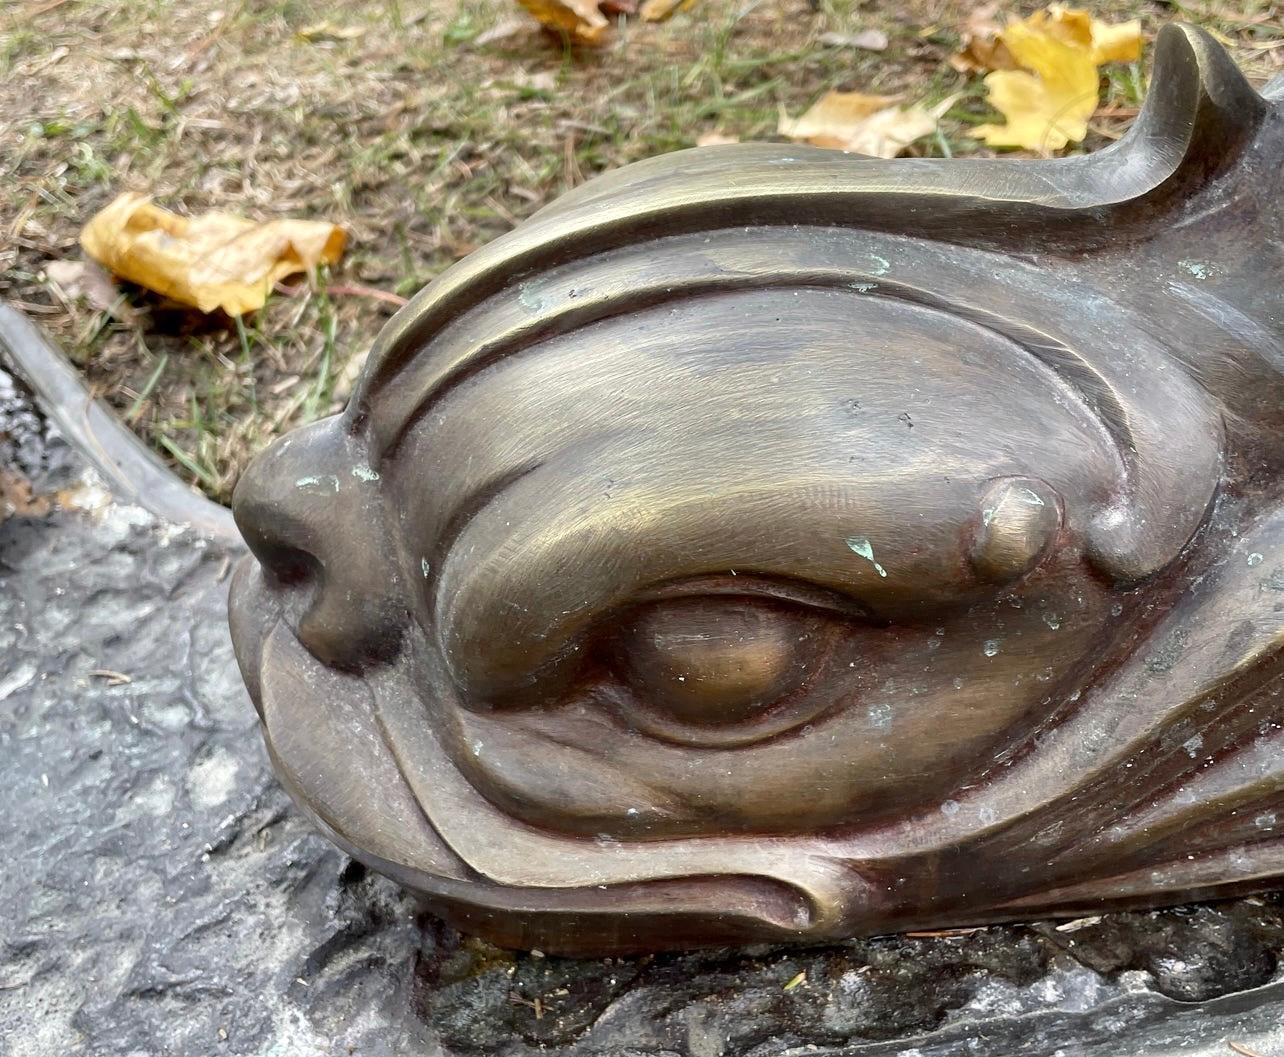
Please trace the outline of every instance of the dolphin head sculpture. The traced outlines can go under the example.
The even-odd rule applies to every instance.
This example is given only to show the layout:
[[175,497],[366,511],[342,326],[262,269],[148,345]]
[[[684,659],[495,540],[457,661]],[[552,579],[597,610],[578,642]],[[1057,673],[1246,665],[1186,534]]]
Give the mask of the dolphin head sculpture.
[[279,775],[320,826],[353,855],[424,893],[439,912],[502,943],[578,953],[759,940],[796,940],[1155,902],[1263,885],[1284,873],[1284,754],[1279,645],[1284,629],[1284,303],[1284,92],[1256,93],[1208,36],[1174,26],[1157,41],[1155,92],[1125,139],[1094,155],[1049,161],[882,161],[775,143],[688,151],[637,164],[584,185],[443,275],[396,315],[377,340],[347,411],[281,439],[258,458],[238,486],[233,509],[253,555],[239,568],[231,600],[234,640]]

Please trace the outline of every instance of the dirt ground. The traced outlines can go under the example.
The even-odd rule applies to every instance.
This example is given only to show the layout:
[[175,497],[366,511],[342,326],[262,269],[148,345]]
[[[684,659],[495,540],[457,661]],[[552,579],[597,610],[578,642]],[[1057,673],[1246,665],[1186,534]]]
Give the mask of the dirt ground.
[[[101,394],[197,486],[225,501],[247,459],[273,436],[341,407],[376,332],[399,303],[450,264],[506,230],[563,191],[605,170],[657,153],[688,147],[712,132],[751,141],[774,138],[781,111],[795,116],[830,87],[894,93],[931,103],[960,92],[937,134],[910,151],[925,157],[984,153],[967,128],[994,119],[979,78],[949,67],[969,4],[940,0],[704,0],[662,25],[622,19],[605,48],[576,47],[533,26],[509,0],[9,0],[0,5],[0,296],[28,312],[63,344]],[[220,208],[262,220],[290,216],[336,221],[350,233],[349,252],[328,274],[281,289],[264,309],[241,322],[180,310],[132,287],[112,312],[96,309],[49,280],[49,263],[79,259],[78,232],[91,215],[124,189],[147,192],[178,213]],[[1257,83],[1284,69],[1284,8],[1278,0],[1191,3],[1114,0],[1088,5],[1102,19],[1142,18],[1148,41],[1165,21],[1185,20],[1213,30]],[[1094,150],[1125,132],[1145,91],[1149,54],[1139,64],[1105,67],[1105,97],[1083,149]],[[890,46],[880,53],[826,43],[826,36],[870,28],[885,30]],[[1013,4],[1010,14],[1027,14],[1038,5]]]

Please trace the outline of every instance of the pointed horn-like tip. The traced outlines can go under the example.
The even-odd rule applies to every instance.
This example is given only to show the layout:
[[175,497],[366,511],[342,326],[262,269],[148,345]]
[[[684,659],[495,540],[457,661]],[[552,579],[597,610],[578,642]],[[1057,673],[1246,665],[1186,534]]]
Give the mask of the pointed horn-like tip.
[[1132,149],[1174,151],[1182,158],[1181,169],[1198,160],[1206,163],[1230,157],[1254,135],[1269,105],[1254,89],[1224,49],[1207,31],[1185,24],[1175,23],[1164,26],[1156,38],[1151,86],[1139,117],[1126,140]]
[[1263,110],[1263,101],[1222,45],[1206,30],[1184,23],[1171,23],[1161,28],[1156,39],[1152,84],[1163,85],[1195,77],[1203,99],[1228,115],[1244,121]]

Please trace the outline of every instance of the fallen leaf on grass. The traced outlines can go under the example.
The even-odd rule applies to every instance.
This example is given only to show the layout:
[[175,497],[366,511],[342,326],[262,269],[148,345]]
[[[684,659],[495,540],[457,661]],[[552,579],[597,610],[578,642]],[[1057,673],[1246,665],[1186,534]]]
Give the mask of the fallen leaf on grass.
[[822,33],[818,39],[821,44],[832,47],[847,47],[880,52],[886,50],[889,45],[889,38],[883,31],[875,29],[868,29],[852,34],[833,32]]
[[594,44],[602,42],[611,25],[599,10],[596,0],[519,0],[517,1],[545,27],[568,34],[585,43]]
[[696,0],[644,0],[639,9],[640,14],[644,21],[651,22],[664,21],[676,13],[690,10],[695,4]]
[[818,146],[838,148],[845,146],[854,128],[874,114],[902,102],[903,95],[888,96],[830,90],[798,118],[792,119],[782,116],[778,128],[779,133],[792,140],[808,142]]
[[[1135,62],[1141,56],[1141,25],[1139,19],[1112,25],[1093,18],[1089,11],[1052,3],[1018,24],[1055,38],[1077,50],[1086,52],[1096,66],[1113,61]],[[1005,29],[996,19],[1000,4],[993,2],[976,8],[967,16],[962,29],[962,48],[949,61],[953,68],[965,73],[1015,69],[1018,65],[1004,41]]]
[[798,119],[781,118],[779,132],[790,139],[882,158],[894,158],[913,142],[936,131],[939,119],[958,98],[954,95],[929,109],[920,105],[900,106],[901,96],[885,96],[851,92],[829,91]]
[[994,4],[974,10],[964,29],[964,50],[951,58],[951,65],[963,71],[993,69],[985,79],[990,101],[1006,118],[1006,123],[981,125],[971,132],[991,146],[1019,147],[1047,154],[1082,140],[1099,101],[1098,66],[1110,61],[1134,61],[1141,56],[1141,23],[1136,20],[1113,25],[1098,21],[1085,10],[1054,4],[1025,19],[1011,22],[999,30],[993,22]]
[[696,141],[696,146],[702,147],[735,144],[740,142],[739,137],[727,135],[719,132],[708,132],[700,135]]
[[1026,148],[1046,155],[1085,138],[1088,122],[1099,102],[1098,71],[1087,50],[1072,46],[1026,21],[1013,23],[1004,30],[1003,41],[1022,70],[998,70],[984,78],[989,102],[1006,117],[1006,123],[978,125],[970,134],[985,141],[989,146]]
[[347,239],[343,229],[326,222],[283,220],[260,223],[217,211],[188,219],[154,206],[148,197],[126,192],[89,220],[79,238],[86,253],[113,273],[174,300],[210,313],[218,308],[237,316],[262,307],[274,283],[288,275],[312,271],[318,264],[338,261]]
[[1139,19],[1112,25],[1093,18],[1088,11],[1053,3],[1046,10],[1036,12],[1025,21],[1032,27],[1047,33],[1078,49],[1086,51],[1095,65],[1116,61],[1129,62],[1138,60],[1141,55],[1141,24]]

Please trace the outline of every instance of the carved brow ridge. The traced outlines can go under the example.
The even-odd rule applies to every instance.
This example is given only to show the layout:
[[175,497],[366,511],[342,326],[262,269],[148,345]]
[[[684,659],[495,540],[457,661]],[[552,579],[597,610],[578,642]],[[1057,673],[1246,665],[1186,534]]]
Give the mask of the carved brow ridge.
[[[752,289],[793,286],[851,291],[853,279],[861,277],[847,268],[782,270],[768,277],[757,273],[721,274],[690,281],[675,289],[671,280],[655,279],[649,287],[635,288],[615,298],[587,305],[565,302],[559,311],[534,323],[518,327],[481,344],[471,356],[438,379],[409,415],[381,438],[379,457],[391,454],[424,413],[470,379],[537,340],[566,333],[624,312],[656,307],[670,301]],[[919,287],[870,273],[867,277],[876,290],[865,297],[883,297],[937,311],[971,323],[1012,343],[1047,367],[1080,396],[1106,428],[1119,453],[1127,479],[1131,481],[1137,457],[1135,439],[1126,410],[1109,381],[1083,357],[1064,342],[1029,325],[986,310],[945,298]]]
[[750,226],[826,225],[905,234],[907,216],[913,216],[916,237],[977,247],[1012,246],[1015,230],[1045,246],[1048,233],[1055,230],[1065,249],[1091,249],[1122,225],[1153,223],[1156,202],[1212,179],[1206,158],[1226,169],[1256,131],[1268,107],[1230,60],[1202,30],[1167,25],[1157,39],[1154,81],[1167,89],[1147,97],[1140,116],[1123,140],[1093,154],[1058,160],[863,160],[825,149],[762,144],[669,155],[630,166],[584,186],[449,270],[417,295],[379,334],[347,414],[347,427],[357,433],[366,426],[378,394],[449,322],[528,276],[609,250],[672,235]]

